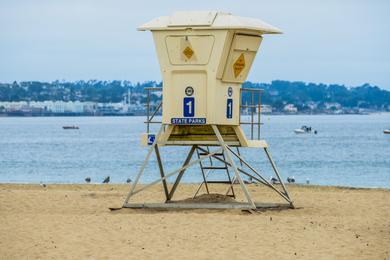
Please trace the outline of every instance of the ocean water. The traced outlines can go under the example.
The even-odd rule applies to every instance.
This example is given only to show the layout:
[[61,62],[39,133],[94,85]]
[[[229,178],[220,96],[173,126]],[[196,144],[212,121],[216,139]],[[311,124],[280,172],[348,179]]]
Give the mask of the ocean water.
[[[144,117],[66,117],[12,118],[2,117],[0,121],[0,183],[83,183],[86,176],[90,177],[93,183],[100,183],[107,176],[111,176],[111,182],[124,183],[127,178],[134,179],[147,153],[147,148],[140,146],[140,134],[145,131]],[[307,179],[313,184],[361,187],[379,187],[390,188],[390,135],[383,134],[383,130],[390,127],[390,113],[366,115],[308,115],[262,116],[261,136],[269,143],[269,148],[283,178],[293,175],[298,183],[305,183]],[[242,156],[267,178],[272,177],[272,170],[262,149],[241,149]],[[162,147],[161,152],[166,172],[179,168],[190,147]],[[153,156],[141,181],[145,183],[152,181],[159,177],[158,167]],[[183,177],[183,182],[201,182],[200,168],[196,164]],[[308,124],[318,131],[318,135],[297,135],[292,130]],[[62,130],[63,125],[78,125],[80,130]],[[220,172],[215,172],[212,178],[227,177]]]

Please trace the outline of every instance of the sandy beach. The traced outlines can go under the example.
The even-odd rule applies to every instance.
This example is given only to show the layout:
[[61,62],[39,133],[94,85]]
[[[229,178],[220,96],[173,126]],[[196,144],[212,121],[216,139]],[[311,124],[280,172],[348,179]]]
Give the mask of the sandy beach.
[[[45,187],[38,185],[0,184],[0,259],[178,259],[331,259],[390,259],[390,190],[380,189],[361,189],[289,185],[288,188],[295,202],[296,209],[260,211],[253,214],[237,210],[190,210],[160,211],[125,209],[110,212],[109,207],[120,207],[128,189],[128,185],[49,185]],[[259,185],[251,184],[249,190],[257,201],[263,202],[280,201],[271,191]],[[161,187],[156,186],[142,194],[137,201],[161,201],[163,195]],[[188,184],[180,187],[177,198],[186,198],[191,196],[196,186]],[[214,184],[213,190],[218,193],[227,189]]]

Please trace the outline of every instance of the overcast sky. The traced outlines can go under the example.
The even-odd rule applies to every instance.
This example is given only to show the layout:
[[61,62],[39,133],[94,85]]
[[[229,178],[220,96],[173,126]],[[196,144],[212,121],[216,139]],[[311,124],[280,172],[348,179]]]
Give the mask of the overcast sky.
[[86,80],[90,79],[143,81],[150,80],[161,80],[158,64],[150,32],[136,32],[137,26],[158,16],[167,15],[179,10],[216,10],[227,11],[237,15],[259,18],[283,30],[283,35],[265,35],[260,51],[250,73],[249,80],[260,82],[269,82],[276,79],[311,82],[335,83],[356,86],[367,82],[390,90],[390,1],[360,1],[356,0],[306,1],[250,1],[240,0],[222,1],[200,0],[161,1],[83,0],[8,0],[0,0],[0,81],[5,82],[33,80],[48,81],[57,80]]

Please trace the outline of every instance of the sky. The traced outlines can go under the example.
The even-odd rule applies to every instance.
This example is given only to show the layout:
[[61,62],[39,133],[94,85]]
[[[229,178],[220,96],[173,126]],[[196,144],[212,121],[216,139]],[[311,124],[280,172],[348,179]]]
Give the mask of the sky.
[[128,80],[132,82],[153,80],[161,81],[160,71],[152,37],[150,32],[140,32],[136,30],[138,26],[156,17],[169,15],[176,11],[191,10],[212,10],[230,12],[236,15],[258,18],[283,30],[284,34],[278,35],[265,35],[260,50],[252,67],[248,80],[259,82],[270,82],[276,79],[331,84],[343,84],[347,86],[357,86],[367,83],[390,90],[390,1],[386,0],[368,1],[355,0],[303,1],[280,0],[264,1],[232,0],[228,1],[194,0],[166,1],[94,0],[0,0],[0,82],[27,81],[35,80],[42,81],[65,80],[70,81],[96,79],[101,80]]

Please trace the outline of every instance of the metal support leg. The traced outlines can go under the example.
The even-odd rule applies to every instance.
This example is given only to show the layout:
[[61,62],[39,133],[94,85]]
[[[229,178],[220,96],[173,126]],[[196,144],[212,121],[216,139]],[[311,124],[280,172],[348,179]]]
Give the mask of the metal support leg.
[[227,160],[230,164],[233,169],[234,172],[236,177],[239,182],[247,200],[253,209],[256,209],[256,206],[250,195],[248,190],[245,185],[239,173],[234,161],[231,156],[230,153],[230,152],[221,135],[217,126],[216,125],[212,125],[213,130],[217,137],[220,144],[223,149],[224,153],[226,153]]
[[[277,190],[275,187],[273,187],[271,183],[270,183],[263,177],[251,166],[234,152],[233,151],[229,146],[228,148],[232,153],[235,157],[236,157],[256,175],[258,177],[256,177],[252,174],[249,173],[241,168],[237,168],[238,170],[239,171],[247,176],[252,178],[261,183],[269,187]],[[217,156],[211,156],[222,163],[226,163],[228,166],[232,166],[227,161],[222,159]],[[204,152],[206,152],[206,151],[199,147],[198,149],[199,149]],[[234,175],[234,179],[233,177],[232,181],[234,184],[235,177]],[[285,197],[282,193],[278,192],[279,193],[283,196]]]
[[[208,194],[209,194],[209,190],[205,174],[203,167],[203,165],[201,161],[199,163],[203,179],[207,193]],[[199,153],[198,146],[196,150],[197,151],[197,155],[198,159],[200,158],[200,154]],[[211,158],[210,156],[210,160],[211,162]]]
[[158,164],[161,178],[162,178],[162,182],[166,199],[167,200],[169,199],[169,195],[168,188],[166,181],[164,178],[165,177],[164,172],[164,171],[160,154],[158,146],[158,143],[155,147],[155,151]]
[[[211,167],[212,165],[213,167],[213,162],[211,157],[209,159]],[[210,151],[209,146],[206,146],[207,152],[210,153]]]
[[[205,182],[202,182],[198,187],[193,197],[194,198],[197,196],[202,187]],[[208,174],[209,174],[211,170],[209,170],[208,170],[206,175],[205,173],[205,177],[207,181]]]
[[232,192],[233,199],[234,198],[236,198],[233,186],[233,181],[230,175],[230,173],[228,167],[229,166],[227,162],[226,163],[225,153],[222,153],[222,155],[226,169],[226,171],[229,183],[230,183],[230,187],[226,193],[226,196],[229,192],[230,189]]
[[170,177],[176,175],[180,172],[196,164],[201,160],[203,160],[207,159],[211,156],[213,156],[217,153],[220,153],[222,150],[222,148],[218,148],[215,152],[210,153],[210,154],[205,156],[201,156],[201,158],[193,161],[182,167],[167,174],[165,174],[165,177],[157,179],[158,180],[153,181],[148,184],[146,184],[137,190],[134,190],[132,194],[133,195],[134,195],[162,181],[162,180],[166,180]]
[[[282,192],[280,191],[269,182],[262,176],[250,165],[238,155],[229,147],[228,148],[234,156],[235,155],[237,158],[241,159],[244,164],[251,170],[262,180],[265,185],[271,188],[275,191],[281,196],[288,202],[291,204],[292,202],[290,198]],[[253,176],[252,176],[253,178],[255,177]]]
[[[168,197],[167,201],[171,200],[178,185],[186,169],[184,169],[180,171],[174,184],[168,196]],[[189,163],[196,148],[196,146],[192,146],[190,151],[182,167],[184,167],[189,164]]]
[[276,175],[278,179],[281,184],[284,191],[284,193],[290,200],[290,204],[293,205],[293,203],[290,198],[286,188],[281,178],[278,170],[267,148],[264,148],[264,150],[269,160]]
[[[225,194],[226,195],[228,195],[230,190],[232,191],[232,194],[233,198],[236,198],[233,185],[234,181],[234,177],[232,180],[228,167],[230,165],[226,160],[226,159],[223,152],[222,154],[223,158],[220,158],[216,155],[210,157],[210,162],[212,157],[213,158],[214,158],[221,162],[225,164],[226,170],[227,175],[229,183],[229,187]],[[202,166],[201,164],[202,175],[204,176],[204,180],[199,186],[193,197],[194,198],[196,197],[203,185],[204,184],[206,185],[207,193],[209,194],[208,186],[207,184],[207,180],[208,174],[212,171],[210,170],[208,171],[206,175]],[[207,146],[207,150],[206,150],[203,148],[198,146],[197,148],[198,158],[199,156],[199,150],[206,154],[211,154]],[[239,168],[237,169],[240,171],[241,171]]]
[[132,196],[135,188],[138,183],[139,180],[142,175],[143,174],[147,164],[154,149],[157,144],[157,142],[159,139],[159,138],[163,131],[164,127],[164,125],[162,125],[156,137],[154,142],[149,149],[149,150],[145,159],[133,184],[132,185],[130,190],[125,200],[124,204],[128,203],[129,198]]
[[[239,148],[240,147],[236,147],[237,154],[241,157],[240,151]],[[243,163],[241,159],[239,159],[241,167],[243,167]]]

